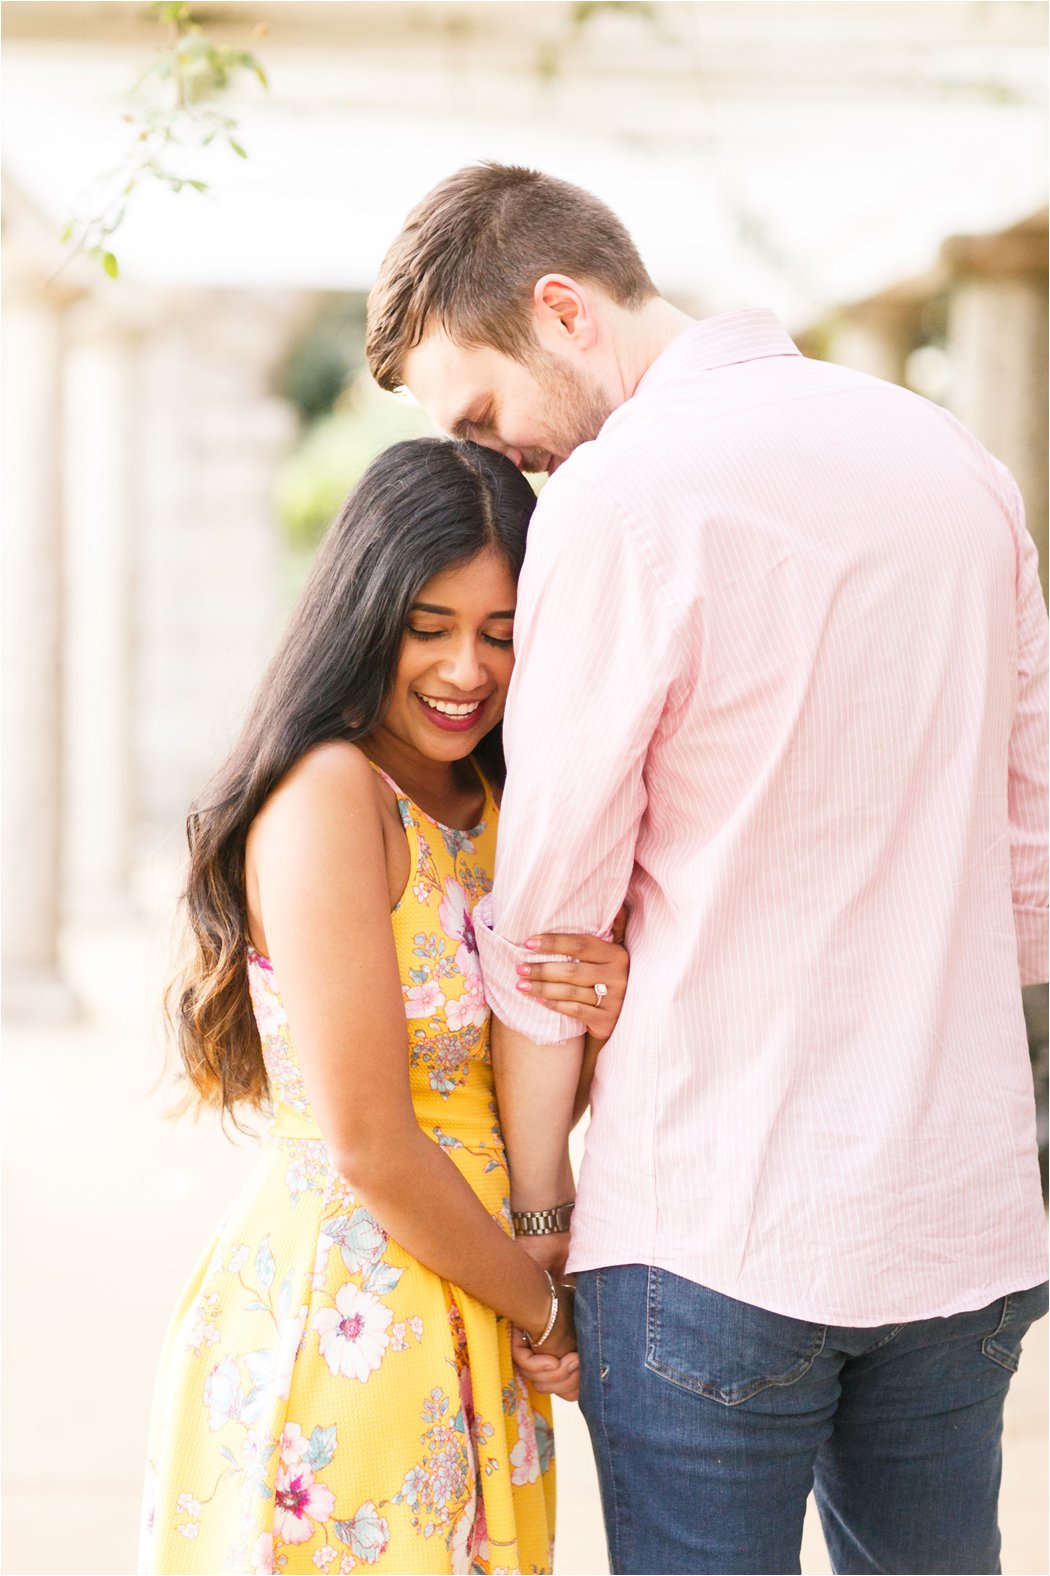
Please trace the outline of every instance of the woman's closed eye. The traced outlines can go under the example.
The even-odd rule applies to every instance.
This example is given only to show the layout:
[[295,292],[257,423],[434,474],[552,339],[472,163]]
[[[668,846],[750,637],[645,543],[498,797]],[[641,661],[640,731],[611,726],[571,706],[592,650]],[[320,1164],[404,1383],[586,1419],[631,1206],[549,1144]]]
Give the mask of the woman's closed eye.
[[[433,641],[449,635],[451,632],[447,630],[423,630],[407,625],[407,633],[416,639],[424,641]],[[501,638],[491,634],[483,633],[480,638],[490,645],[499,649],[510,649],[513,644],[512,637]]]

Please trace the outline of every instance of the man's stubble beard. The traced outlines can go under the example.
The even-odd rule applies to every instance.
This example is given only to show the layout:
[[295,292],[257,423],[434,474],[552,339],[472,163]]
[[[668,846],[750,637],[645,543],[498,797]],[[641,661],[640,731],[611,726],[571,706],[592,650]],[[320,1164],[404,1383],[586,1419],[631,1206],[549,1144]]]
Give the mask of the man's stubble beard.
[[543,391],[545,435],[542,447],[559,460],[565,460],[579,445],[594,440],[615,407],[597,383],[586,378],[575,368],[567,365],[549,351],[537,357],[533,364],[534,373]]

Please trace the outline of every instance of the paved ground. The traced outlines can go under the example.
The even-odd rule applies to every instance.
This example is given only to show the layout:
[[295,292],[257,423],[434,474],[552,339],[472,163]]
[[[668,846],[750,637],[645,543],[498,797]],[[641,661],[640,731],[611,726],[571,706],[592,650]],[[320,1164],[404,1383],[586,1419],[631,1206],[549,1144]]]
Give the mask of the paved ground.
[[[11,1026],[6,1036],[4,1122],[3,1430],[4,1502],[2,1569],[10,1576],[121,1576],[134,1570],[140,1475],[154,1363],[170,1309],[200,1250],[253,1161],[251,1145],[229,1143],[208,1123],[166,1123],[151,1088],[160,1070],[160,1037],[156,1004],[167,961],[166,928],[139,915],[82,926],[69,940],[69,970],[85,1009],[77,1024]],[[1047,1572],[1047,1330],[1033,1334],[1007,1409],[1003,1571],[1028,1576]],[[576,1410],[559,1405],[560,1512],[558,1570],[583,1576],[608,1570],[587,1432]],[[810,1523],[804,1550],[803,1572],[829,1570],[817,1527]],[[164,893],[146,892],[144,913],[165,913]]]

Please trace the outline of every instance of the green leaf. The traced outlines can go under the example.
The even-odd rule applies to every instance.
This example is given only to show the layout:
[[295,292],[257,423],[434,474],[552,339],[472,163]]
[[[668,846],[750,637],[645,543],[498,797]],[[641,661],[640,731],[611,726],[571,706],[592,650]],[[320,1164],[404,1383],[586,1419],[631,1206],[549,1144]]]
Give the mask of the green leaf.
[[229,145],[233,152],[239,157],[243,159],[248,159],[248,154],[244,147],[231,137],[228,138]]
[[64,245],[68,243],[72,237],[75,227],[75,221],[69,220],[62,226],[59,237],[60,243]]
[[110,250],[103,253],[101,260],[102,266],[107,276],[114,280],[118,278],[119,270],[116,256]]
[[186,184],[195,190],[202,193],[208,190],[208,183],[198,179],[187,179]]
[[185,0],[152,0],[151,9],[159,13],[160,20],[165,23],[175,23],[184,20],[189,10]]

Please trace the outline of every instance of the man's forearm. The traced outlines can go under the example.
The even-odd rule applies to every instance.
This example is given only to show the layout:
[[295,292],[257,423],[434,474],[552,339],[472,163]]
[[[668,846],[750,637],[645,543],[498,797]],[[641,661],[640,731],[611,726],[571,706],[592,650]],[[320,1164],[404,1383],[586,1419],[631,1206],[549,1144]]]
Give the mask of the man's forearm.
[[498,1104],[510,1171],[512,1206],[517,1210],[541,1210],[569,1201],[575,1194],[568,1154],[568,1140],[584,1048],[583,1037],[560,1044],[538,1045],[493,1018],[492,1023],[492,1052]]

